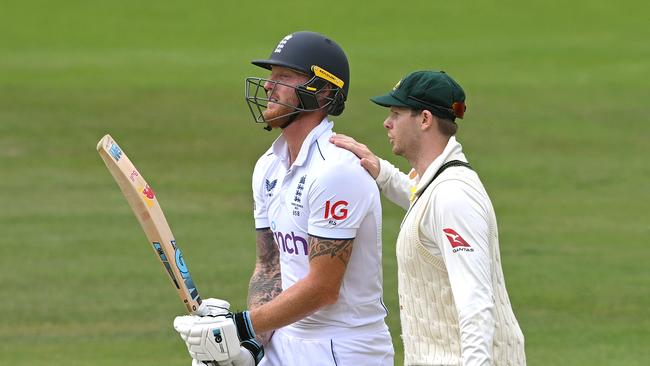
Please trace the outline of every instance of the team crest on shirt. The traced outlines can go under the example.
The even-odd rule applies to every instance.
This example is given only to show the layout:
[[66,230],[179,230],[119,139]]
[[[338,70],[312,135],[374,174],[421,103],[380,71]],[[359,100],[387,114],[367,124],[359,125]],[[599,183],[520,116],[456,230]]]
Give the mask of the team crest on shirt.
[[300,216],[300,212],[303,207],[303,206],[301,202],[304,188],[306,181],[306,175],[303,175],[300,179],[298,184],[296,188],[296,190],[293,201],[292,200],[291,204],[293,208],[292,212],[293,216]]
[[271,192],[275,187],[277,184],[277,179],[275,179],[271,181],[268,180],[270,179],[266,179],[265,182],[265,186],[267,193],[267,194],[269,197],[273,195]]

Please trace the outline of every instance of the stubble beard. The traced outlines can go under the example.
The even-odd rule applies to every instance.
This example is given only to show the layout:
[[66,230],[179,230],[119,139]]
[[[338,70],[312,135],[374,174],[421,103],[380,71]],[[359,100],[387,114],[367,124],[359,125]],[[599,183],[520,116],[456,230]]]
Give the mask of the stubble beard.
[[291,98],[291,100],[281,102],[285,104],[269,102],[268,106],[273,106],[273,108],[266,107],[268,108],[263,111],[263,116],[268,125],[273,128],[282,127],[294,116],[296,111],[295,107],[290,107],[293,105],[298,105],[297,98]]
[[403,149],[401,149],[396,139],[394,137],[390,139],[391,146],[391,150],[393,154],[399,156],[403,156]]

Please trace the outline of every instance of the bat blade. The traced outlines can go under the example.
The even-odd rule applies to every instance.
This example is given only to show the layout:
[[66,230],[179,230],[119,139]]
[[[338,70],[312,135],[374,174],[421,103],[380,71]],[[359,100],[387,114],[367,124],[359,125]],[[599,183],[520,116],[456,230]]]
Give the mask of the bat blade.
[[97,151],[120,188],[128,203],[132,209],[155,253],[169,277],[174,287],[189,313],[194,313],[201,303],[201,299],[178,246],[157,199],[154,191],[124,152],[110,135],[106,135],[97,143]]

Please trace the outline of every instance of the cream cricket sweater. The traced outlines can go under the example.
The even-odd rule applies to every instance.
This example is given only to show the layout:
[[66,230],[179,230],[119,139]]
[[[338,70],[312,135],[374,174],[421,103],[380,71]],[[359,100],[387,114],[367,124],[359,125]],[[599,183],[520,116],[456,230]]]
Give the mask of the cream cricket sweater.
[[[442,155],[434,161],[416,186],[414,198],[417,198],[403,221],[397,244],[400,313],[406,365],[525,365],[524,339],[510,304],[501,267],[496,219],[489,198],[475,172],[463,167],[451,167],[443,173],[425,190],[426,184],[444,162],[455,159],[466,161],[459,144],[452,138]],[[377,183],[390,200],[403,205],[414,182],[383,160]]]

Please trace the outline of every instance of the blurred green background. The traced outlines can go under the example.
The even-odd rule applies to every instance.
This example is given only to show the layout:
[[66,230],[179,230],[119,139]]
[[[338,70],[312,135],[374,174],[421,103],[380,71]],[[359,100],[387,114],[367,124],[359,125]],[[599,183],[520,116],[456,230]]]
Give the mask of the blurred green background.
[[[460,2],[424,1],[233,2],[215,1],[84,1],[4,0],[0,6],[0,304],[0,365],[189,365],[187,353],[170,322],[184,311],[126,202],[95,151],[96,142],[107,132],[113,135],[155,189],[202,295],[229,299],[235,309],[243,309],[255,254],[250,177],[255,162],[277,135],[254,124],[243,99],[244,77],[267,75],[248,62],[268,55],[283,36],[297,30],[313,30],[329,35],[345,48],[351,64],[351,90],[346,112],[336,120],[336,130],[356,137],[404,169],[405,160],[391,156],[382,123],[387,111],[370,103],[368,97],[387,91],[407,72],[420,69],[444,69],[459,81],[468,94],[466,118],[460,122],[459,139],[491,195],[499,219],[503,265],[513,306],[525,335],[528,365],[646,365],[649,358],[650,218],[648,101],[650,94],[649,4],[643,1],[486,1]],[[391,313],[388,320],[395,341],[397,366],[402,363],[396,284],[394,243],[403,211],[385,201],[384,231],[385,299]]]

